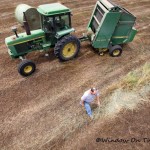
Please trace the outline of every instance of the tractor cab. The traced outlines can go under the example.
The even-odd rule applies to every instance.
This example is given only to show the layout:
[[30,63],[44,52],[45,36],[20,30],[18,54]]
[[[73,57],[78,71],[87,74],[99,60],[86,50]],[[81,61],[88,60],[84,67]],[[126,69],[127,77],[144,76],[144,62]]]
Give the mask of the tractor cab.
[[64,15],[59,15],[49,16],[45,16],[41,15],[41,20],[42,24],[41,22],[42,27],[41,27],[45,33],[54,33],[64,30],[70,29],[71,27],[71,22],[69,18],[70,18],[70,14],[66,14]]
[[[75,29],[71,28],[71,13],[70,9],[63,5],[59,3],[54,3],[52,4],[46,4],[38,6],[38,8],[37,9],[40,14],[41,22],[41,29],[47,34],[54,34],[58,36],[58,38],[64,35],[60,35],[60,33],[65,35],[67,34],[66,32],[70,33],[70,28],[73,32],[74,30]],[[62,31],[64,32],[59,32]]]

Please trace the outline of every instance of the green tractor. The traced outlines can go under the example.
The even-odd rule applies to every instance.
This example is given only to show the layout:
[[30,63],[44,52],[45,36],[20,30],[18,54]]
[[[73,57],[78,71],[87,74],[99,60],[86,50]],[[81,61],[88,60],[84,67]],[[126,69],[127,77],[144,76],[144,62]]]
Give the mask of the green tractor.
[[[47,50],[50,48],[54,48],[54,52],[57,57],[62,61],[66,61],[76,57],[80,49],[80,42],[78,38],[73,35],[69,34],[75,31],[75,30],[71,25],[71,13],[70,9],[59,3],[53,3],[55,4],[50,4],[40,5],[37,9],[40,15],[41,25],[41,29],[30,31],[28,24],[27,19],[24,19],[27,21],[24,21],[24,26],[27,32],[23,33],[17,34],[17,30],[14,26],[11,31],[14,31],[16,36],[12,36],[5,39],[5,42],[8,48],[8,52],[12,58],[21,58],[22,60],[18,67],[18,72],[23,76],[28,76],[32,74],[35,70],[36,66],[34,62],[30,60],[24,59],[24,56],[30,52],[39,50],[44,49],[42,50]],[[26,15],[24,13],[24,17],[26,18]]]
[[5,39],[5,42],[8,48],[9,55],[13,58],[19,58],[23,61],[18,65],[18,72],[23,76],[29,76],[35,71],[36,67],[35,63],[33,61],[25,59],[24,56],[29,53],[35,51],[39,50],[43,50],[47,51],[51,48],[54,48],[54,54],[62,61],[67,61],[72,59],[78,55],[80,48],[80,42],[85,41],[90,41],[92,46],[99,51],[100,54],[102,54],[107,50],[109,50],[109,54],[114,57],[120,56],[122,52],[122,48],[121,45],[125,43],[131,42],[134,38],[137,31],[134,27],[136,17],[129,12],[125,9],[109,1],[105,0],[98,0],[93,11],[92,15],[87,28],[90,34],[84,36],[79,38],[71,34],[75,29],[71,25],[71,10],[65,6],[59,3],[47,4],[41,5],[36,9],[39,15],[40,25],[40,29],[30,30],[30,25],[29,27],[28,19],[25,12],[23,12],[24,20],[23,22],[26,32],[24,33],[17,34],[17,29],[13,26],[12,30],[15,34],[15,36],[11,36]]

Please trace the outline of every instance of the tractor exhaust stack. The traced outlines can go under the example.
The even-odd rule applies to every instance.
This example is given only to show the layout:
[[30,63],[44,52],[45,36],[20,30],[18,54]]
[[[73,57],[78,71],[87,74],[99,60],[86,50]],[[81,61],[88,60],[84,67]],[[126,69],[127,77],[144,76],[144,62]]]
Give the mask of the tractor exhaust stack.
[[18,27],[14,26],[11,28],[12,30],[15,34],[18,39],[19,37],[17,33],[17,28]]

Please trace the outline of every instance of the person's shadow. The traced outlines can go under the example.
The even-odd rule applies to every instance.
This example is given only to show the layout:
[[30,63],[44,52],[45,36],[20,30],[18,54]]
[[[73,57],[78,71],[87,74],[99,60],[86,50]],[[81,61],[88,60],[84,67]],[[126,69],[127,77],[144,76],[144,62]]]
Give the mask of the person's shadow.
[[94,110],[99,106],[95,103],[92,103],[91,105],[91,109]]

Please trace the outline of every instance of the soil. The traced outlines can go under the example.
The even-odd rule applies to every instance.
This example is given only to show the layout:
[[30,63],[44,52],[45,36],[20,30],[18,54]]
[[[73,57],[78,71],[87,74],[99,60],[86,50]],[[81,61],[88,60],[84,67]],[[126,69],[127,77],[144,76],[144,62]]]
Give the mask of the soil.
[[[96,86],[101,92],[101,101],[104,101],[104,93],[109,85],[118,81],[129,72],[144,64],[150,60],[150,8],[149,10],[150,4],[149,0],[138,1],[136,0],[113,0],[118,4],[124,7],[134,14],[137,18],[136,28],[139,31],[133,42],[123,46],[123,53],[121,57],[113,58],[106,54],[102,57],[100,56],[94,51],[89,42],[82,43],[80,54],[77,58],[67,62],[59,62],[51,50],[50,57],[45,57],[44,53],[34,52],[28,55],[27,58],[33,60],[37,66],[36,72],[30,77],[24,78],[17,73],[17,66],[20,62],[20,60],[14,60],[9,57],[4,41],[5,38],[13,34],[11,31],[11,26],[17,25],[19,33],[24,31],[17,22],[14,16],[14,12],[15,8],[18,4],[23,3],[36,7],[41,4],[55,2],[54,0],[32,1],[34,0],[9,0],[7,1],[1,0],[0,11],[1,20],[0,21],[0,71],[0,149],[4,150],[9,149],[13,150],[32,149],[36,150],[53,149],[114,149],[118,150],[123,149],[139,149],[148,150],[150,142],[140,142],[123,144],[119,143],[108,143],[96,142],[96,138],[124,138],[128,139],[135,138],[149,138],[150,141],[149,124],[150,104],[142,105],[139,110],[121,112],[115,119],[101,121],[100,119],[95,121],[89,121],[84,109],[81,108],[79,104],[80,98],[85,91],[91,87]],[[90,18],[96,0],[88,0],[82,1],[74,0],[70,1],[66,0],[61,0],[65,5],[72,9],[72,25],[76,30],[75,35],[79,37],[86,31],[86,27]]]

